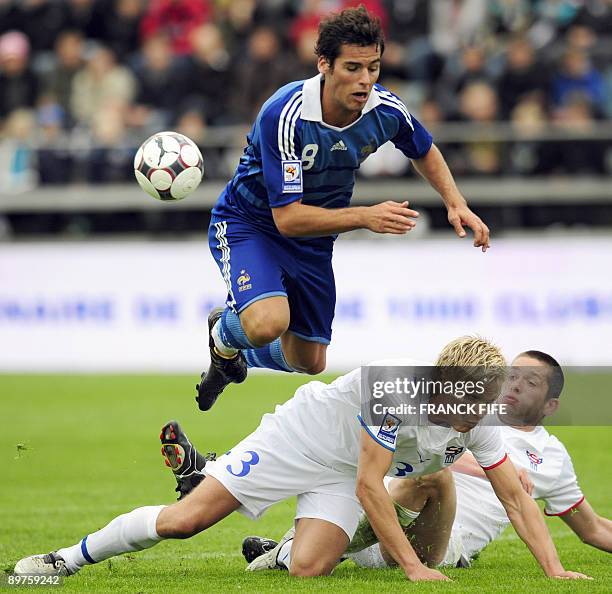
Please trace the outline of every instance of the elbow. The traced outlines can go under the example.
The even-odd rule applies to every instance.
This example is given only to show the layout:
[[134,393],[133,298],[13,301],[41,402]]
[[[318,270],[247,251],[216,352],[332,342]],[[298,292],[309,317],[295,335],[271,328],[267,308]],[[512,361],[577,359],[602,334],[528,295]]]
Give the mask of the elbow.
[[282,217],[274,217],[274,222],[280,234],[285,237],[292,237],[296,235],[295,225],[293,225],[290,219]]

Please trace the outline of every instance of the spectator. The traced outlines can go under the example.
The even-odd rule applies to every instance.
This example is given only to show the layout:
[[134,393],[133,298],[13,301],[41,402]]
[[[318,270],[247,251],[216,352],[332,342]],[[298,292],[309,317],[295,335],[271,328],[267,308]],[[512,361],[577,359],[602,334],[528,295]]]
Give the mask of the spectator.
[[204,118],[211,124],[222,123],[228,116],[228,106],[231,100],[231,96],[235,93],[238,85],[231,75],[231,59],[220,30],[216,25],[209,23],[196,28],[191,34],[191,42],[193,46],[193,54],[187,60],[180,93],[183,97],[183,102],[190,105],[194,100],[200,102],[206,111]]
[[141,20],[144,10],[144,0],[112,0],[112,4],[108,8],[104,15],[102,28],[104,41],[122,63],[139,50]]
[[573,146],[574,141],[571,136],[580,136],[591,133],[596,129],[597,125],[592,103],[583,93],[577,93],[573,95],[568,95],[563,106],[557,109],[554,114],[554,121],[558,127],[566,133],[568,140],[564,142],[551,142],[545,144],[538,173],[553,174],[597,174],[602,175],[606,173],[606,165],[605,161],[607,150],[611,147],[609,142],[592,139],[588,140],[582,139],[578,150]]
[[103,30],[104,16],[106,12],[106,4],[105,0],[65,0],[64,28],[77,30],[81,31],[85,38],[99,40],[103,39]]
[[112,107],[121,112],[125,110],[134,97],[136,85],[133,75],[124,67],[116,65],[114,53],[106,47],[99,46],[92,54],[85,69],[77,73],[74,78],[71,99],[72,113],[78,122],[90,127],[99,113],[105,108]]
[[446,113],[455,117],[459,108],[458,99],[461,92],[470,82],[488,81],[490,77],[486,67],[486,57],[483,47],[471,45],[463,49],[457,58],[451,57],[447,59],[445,70],[438,85],[438,97]]
[[55,63],[45,78],[44,87],[44,92],[53,96],[55,100],[66,116],[66,125],[73,125],[70,117],[70,105],[73,81],[75,76],[83,66],[84,44],[82,34],[78,31],[67,31],[61,33],[56,42],[54,55]]
[[255,25],[255,22],[266,22],[266,14],[264,11],[256,20],[256,11],[258,8],[256,0],[232,0],[222,9],[218,23],[221,30],[229,52],[233,56],[241,54],[246,46],[247,40]]
[[30,48],[28,40],[24,33],[16,31],[10,31],[0,36],[0,120],[6,118],[11,111],[21,108],[33,108],[37,97],[39,84],[37,78],[31,69],[29,60]]
[[34,153],[32,149],[34,129],[34,124],[32,112],[27,110],[17,109],[10,114],[5,123],[3,137],[0,142],[0,193],[16,193],[31,190],[36,184],[36,174],[34,160]]
[[92,183],[105,183],[125,181],[133,177],[133,156],[135,152],[125,131],[124,113],[121,105],[117,103],[111,103],[105,105],[92,116],[91,126],[93,146],[88,161],[88,181]]
[[291,67],[292,73],[292,79],[298,80],[310,78],[314,76],[318,73],[317,64],[317,57],[314,51],[315,44],[318,36],[318,31],[315,29],[304,29],[300,34],[297,41],[297,45],[296,49],[297,59],[295,66]]
[[510,114],[510,120],[515,131],[520,140],[512,144],[509,151],[509,162],[510,172],[521,175],[532,174],[537,171],[541,171],[544,146],[542,142],[537,141],[536,137],[548,126],[547,116],[542,97],[538,92],[526,95],[517,101]]
[[487,0],[430,0],[430,39],[435,52],[444,56],[448,57],[464,46],[472,44],[480,39],[484,35],[487,12]]
[[209,20],[211,11],[208,0],[151,0],[141,23],[141,31],[144,40],[158,33],[164,33],[169,36],[174,53],[178,55],[188,55],[192,48],[192,32],[198,27]]
[[579,49],[569,49],[563,57],[561,67],[558,73],[554,75],[551,84],[551,96],[554,107],[562,107],[567,103],[569,98],[573,97],[578,93],[582,94],[596,109],[603,109],[605,98],[604,83],[602,75],[592,66],[587,54]]
[[481,124],[481,130],[473,140],[463,145],[464,172],[476,175],[494,175],[500,173],[502,168],[502,158],[501,145],[495,141],[493,136],[489,137],[486,130],[486,125],[496,121],[498,113],[498,99],[494,88],[485,81],[469,83],[460,94],[460,113],[463,120],[469,122]]
[[546,76],[542,67],[536,63],[534,49],[531,43],[525,38],[520,37],[510,41],[507,51],[506,65],[497,83],[497,90],[501,103],[501,115],[504,119],[508,119],[512,111],[521,99],[528,94],[538,91],[544,91],[547,87]]
[[178,104],[182,99],[181,94],[184,90],[181,86],[181,73],[175,62],[170,43],[167,37],[163,35],[158,35],[148,39],[143,45],[141,61],[135,68],[138,90],[135,102],[130,115],[130,121],[132,125],[146,128],[147,134],[151,134],[157,129],[167,128],[173,119]]
[[18,18],[20,22],[20,29],[28,36],[33,52],[52,49],[56,38],[59,33],[65,26],[65,8],[62,3],[49,0],[24,0],[15,3],[18,7]]
[[533,2],[530,0],[492,0],[488,2],[488,11],[489,27],[493,33],[500,34],[520,34],[527,30],[533,20]]
[[40,98],[37,110],[37,122],[38,126],[37,143],[37,159],[40,184],[65,184],[72,181],[73,164],[74,160],[69,147],[69,139],[63,129],[66,114],[52,95],[44,95]]
[[[246,122],[254,118],[264,102],[277,88],[290,81],[295,73],[289,63],[277,59],[281,49],[281,42],[275,30],[266,26],[260,26],[252,33],[249,39],[246,56],[238,62],[235,75],[236,83],[235,102],[234,106],[236,115],[239,121]],[[317,74],[317,70],[307,66],[301,74],[307,73],[310,78]],[[300,35],[305,35],[310,30],[303,30]]]

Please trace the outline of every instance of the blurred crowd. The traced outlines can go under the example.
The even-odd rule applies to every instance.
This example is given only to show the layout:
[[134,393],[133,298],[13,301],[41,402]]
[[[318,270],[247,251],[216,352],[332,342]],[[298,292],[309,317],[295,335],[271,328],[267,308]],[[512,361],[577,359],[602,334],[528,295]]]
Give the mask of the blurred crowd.
[[[151,133],[164,129],[178,129],[203,146],[208,177],[228,177],[236,163],[235,153],[205,142],[212,127],[251,123],[263,101],[283,83],[313,76],[317,72],[314,47],[319,19],[330,11],[361,3],[381,17],[387,40],[380,82],[400,94],[414,114],[435,131],[445,122],[475,122],[485,131],[474,141],[457,140],[444,146],[453,170],[460,175],[535,174],[607,174],[612,163],[609,140],[595,135],[601,121],[612,118],[612,0],[237,0],[0,0],[0,191],[23,190],[41,184],[118,182],[132,178],[132,156],[137,145]],[[364,167],[364,175],[407,174],[407,164],[391,152]],[[510,122],[522,135],[522,142],[500,142],[485,130],[496,121]],[[552,126],[565,132],[569,142],[538,141],[538,133]]]

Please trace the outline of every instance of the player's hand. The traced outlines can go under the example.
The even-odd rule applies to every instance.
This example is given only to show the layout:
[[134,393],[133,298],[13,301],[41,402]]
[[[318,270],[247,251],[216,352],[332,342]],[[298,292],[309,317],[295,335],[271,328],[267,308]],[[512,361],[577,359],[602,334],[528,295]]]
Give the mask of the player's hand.
[[429,568],[425,565],[421,565],[416,568],[409,571],[405,571],[406,577],[411,581],[452,581],[447,576],[438,571],[434,569]]
[[518,470],[518,476],[521,484],[526,493],[531,496],[533,492],[534,487],[533,483],[529,477],[526,469],[522,468],[522,469]]
[[408,201],[401,202],[388,201],[366,208],[367,216],[364,227],[377,233],[404,234],[411,230],[415,227],[416,223],[413,219],[419,216],[418,212],[408,208]]
[[477,215],[471,211],[467,205],[460,205],[462,206],[450,207],[448,210],[448,219],[450,223],[459,237],[465,237],[466,233],[464,229],[464,225],[470,228],[474,234],[474,247],[480,247],[484,253],[490,247],[489,238],[490,233],[488,228],[484,222]]
[[571,580],[582,579],[593,580],[593,578],[584,574],[578,572],[568,571],[563,571],[550,577],[557,579],[564,579]]

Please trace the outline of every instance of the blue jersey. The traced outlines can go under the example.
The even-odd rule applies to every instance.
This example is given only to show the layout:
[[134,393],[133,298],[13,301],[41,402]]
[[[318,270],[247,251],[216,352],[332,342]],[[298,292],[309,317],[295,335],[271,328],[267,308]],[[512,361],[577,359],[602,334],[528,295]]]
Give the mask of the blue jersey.
[[[339,208],[349,206],[355,181],[355,172],[366,158],[389,140],[410,159],[419,159],[429,151],[432,143],[432,136],[410,113],[398,97],[380,85],[375,85],[359,119],[342,129],[323,123],[321,101],[321,74],[308,80],[290,83],[279,89],[263,106],[247,138],[248,143],[234,176],[224,190],[212,212],[217,215],[231,214],[247,220],[264,230],[278,235],[272,216],[271,208],[280,207],[301,200],[304,204],[327,208]],[[331,247],[334,237],[329,237],[318,245]]]

